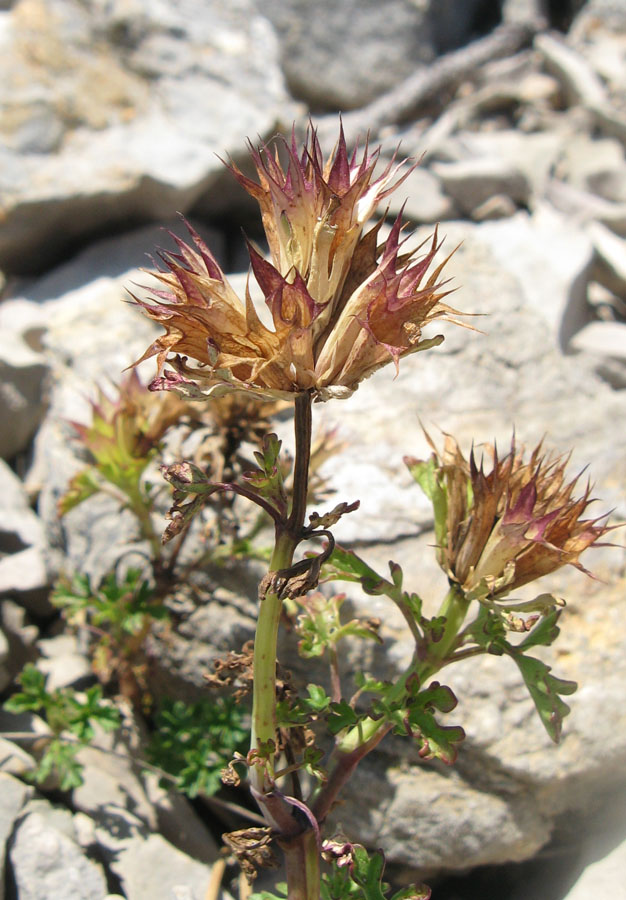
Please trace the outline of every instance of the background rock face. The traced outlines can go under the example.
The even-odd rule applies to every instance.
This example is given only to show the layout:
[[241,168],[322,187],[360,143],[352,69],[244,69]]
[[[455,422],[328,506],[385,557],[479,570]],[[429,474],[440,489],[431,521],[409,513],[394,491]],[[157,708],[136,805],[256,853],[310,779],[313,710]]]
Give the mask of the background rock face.
[[[402,564],[406,582],[434,608],[446,586],[433,554],[432,510],[402,464],[402,456],[428,454],[422,423],[440,444],[440,429],[455,435],[464,449],[494,439],[505,450],[512,441],[570,451],[572,476],[588,464],[599,513],[612,508],[615,522],[626,520],[626,93],[626,36],[622,4],[397,0],[388,4],[253,0],[224,3],[121,0],[21,0],[0,5],[0,329],[0,544],[0,689],[7,693],[25,660],[36,658],[54,685],[90,683],[83,637],[63,634],[48,595],[58,573],[81,570],[97,581],[130,551],[141,559],[132,520],[111,498],[97,497],[58,521],[55,504],[81,465],[66,420],[86,420],[95,383],[116,382],[159,331],[124,300],[151,276],[139,270],[157,245],[172,246],[160,226],[185,234],[174,212],[187,212],[240,289],[247,267],[238,228],[258,234],[257,215],[215,155],[243,160],[246,140],[306,126],[307,116],[343,108],[346,133],[369,128],[388,156],[398,144],[422,163],[392,199],[389,216],[403,209],[421,241],[441,219],[455,288],[452,304],[471,314],[476,333],[446,325],[443,345],[375,375],[348,400],[316,406],[314,422],[336,426],[343,446],[322,471],[338,501],[361,499],[361,508],[336,525],[335,536],[383,573],[390,558]],[[545,656],[558,675],[581,682],[558,749],[549,744],[514,667],[501,659],[468,660],[450,676],[460,704],[448,718],[465,726],[468,736],[454,768],[422,763],[406,742],[393,739],[363,763],[334,816],[349,835],[384,850],[398,880],[439,876],[437,900],[472,896],[453,872],[486,865],[505,868],[473,872],[473,891],[500,900],[579,898],[590,878],[609,879],[606,896],[618,897],[619,843],[626,831],[626,640],[623,626],[626,554],[622,546],[596,549],[584,561],[598,579],[563,569],[539,586],[567,598],[558,650]],[[203,896],[216,851],[199,820],[189,835],[190,807],[169,801],[123,760],[89,751],[85,787],[74,792],[71,814],[37,798],[21,781],[33,745],[4,740],[0,757],[0,835],[17,898],[64,896],[100,899],[113,884],[124,896],[141,898],[149,870],[151,897]],[[203,574],[196,600],[180,601],[175,627],[151,636],[149,677],[155,693],[199,698],[214,657],[253,636],[260,565]],[[345,678],[360,664],[385,678],[406,664],[412,649],[400,615],[384,601],[349,589],[349,602],[361,613],[382,618],[386,650],[349,646],[342,660]],[[297,679],[312,677],[286,634],[281,651]],[[316,118],[323,141],[337,137],[336,115]],[[46,728],[35,719],[20,725],[2,720],[6,732]],[[275,424],[287,448],[293,444],[289,416]],[[510,864],[534,858],[521,880]],[[63,882],[58,863],[78,875]],[[565,35],[547,27],[572,25]]]

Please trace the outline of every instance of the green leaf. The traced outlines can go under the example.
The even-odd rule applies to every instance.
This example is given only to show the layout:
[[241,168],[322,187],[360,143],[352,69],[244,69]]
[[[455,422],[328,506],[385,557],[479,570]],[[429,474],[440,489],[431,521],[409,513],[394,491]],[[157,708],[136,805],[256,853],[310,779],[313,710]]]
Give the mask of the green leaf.
[[309,697],[303,700],[314,712],[319,713],[324,712],[330,706],[330,698],[321,686],[314,684],[308,684],[307,689]]
[[328,726],[329,730],[332,734],[336,734],[345,728],[351,727],[357,724],[358,718],[356,713],[344,699],[338,702],[331,703],[330,708],[331,712],[328,718]]
[[325,580],[341,580],[355,582],[361,582],[366,591],[378,592],[378,587],[384,584],[389,584],[374,570],[352,551],[348,550],[336,545],[331,556],[325,564],[323,569]]
[[[450,688],[435,681],[426,688],[420,690],[417,681],[407,681],[407,693],[401,699],[390,702],[384,695],[373,703],[373,711],[394,725],[394,732],[400,734],[410,734],[416,739],[420,747],[420,756],[425,759],[439,758],[449,766],[456,760],[459,744],[465,739],[465,731],[459,726],[445,726],[438,723],[434,712],[448,713],[457,706],[456,697]],[[392,686],[387,693],[393,692]]]
[[434,453],[427,461],[421,461],[410,459],[404,459],[409,471],[424,493],[432,503],[434,515],[436,544],[440,547],[444,547],[447,542],[447,491],[439,477],[440,466]]
[[562,700],[560,695],[572,695],[578,687],[575,682],[558,678],[550,674],[551,670],[550,666],[535,658],[526,656],[518,652],[509,653],[518,666],[541,719],[550,737],[555,743],[559,742],[562,730],[563,720],[570,712],[570,707]]
[[255,451],[255,457],[260,467],[244,473],[243,477],[260,496],[269,501],[276,510],[282,515],[287,514],[288,500],[284,485],[282,471],[279,461],[281,443],[276,434],[271,433],[263,437],[262,451]]
[[213,699],[206,698],[193,704],[165,699],[155,717],[155,727],[147,751],[148,760],[176,777],[178,789],[194,798],[200,793],[207,795],[214,794],[221,786],[221,772],[236,753],[246,753],[249,746],[250,736],[246,711],[232,699]]
[[527,649],[534,646],[547,646],[552,644],[556,639],[560,633],[560,629],[557,624],[561,611],[555,609],[543,617],[539,621],[523,641],[519,644],[517,649],[522,652]]
[[73,476],[69,483],[68,488],[64,495],[60,499],[58,505],[58,515],[63,518],[69,511],[100,491],[102,488],[102,484],[98,476],[98,469],[94,466],[90,466]]

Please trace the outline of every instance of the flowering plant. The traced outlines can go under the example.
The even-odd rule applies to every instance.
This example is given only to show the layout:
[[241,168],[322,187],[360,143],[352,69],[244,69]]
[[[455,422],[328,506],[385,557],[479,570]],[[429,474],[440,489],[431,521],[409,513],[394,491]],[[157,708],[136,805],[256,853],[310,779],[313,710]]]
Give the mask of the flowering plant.
[[[440,722],[458,703],[451,689],[433,678],[453,662],[484,653],[510,656],[517,664],[550,737],[558,741],[568,707],[561,698],[576,689],[528,652],[557,638],[562,601],[544,592],[531,601],[510,600],[511,591],[567,563],[581,567],[578,555],[608,531],[602,520],[582,518],[590,501],[589,488],[576,498],[576,482],[565,480],[565,460],[535,450],[528,459],[515,446],[488,471],[471,455],[468,463],[452,437],[428,461],[406,459],[411,472],[433,503],[438,560],[451,585],[435,616],[426,616],[420,596],[405,587],[402,568],[391,562],[389,578],[383,577],[352,551],[335,545],[331,527],[359,504],[343,502],[325,513],[308,513],[312,402],[348,397],[362,381],[384,365],[440,344],[444,336],[424,333],[433,320],[457,322],[455,311],[443,301],[451,289],[441,275],[446,261],[434,262],[441,245],[436,230],[430,243],[404,253],[401,216],[384,236],[382,219],[367,231],[364,227],[379,205],[404,180],[395,157],[376,175],[379,151],[348,154],[342,132],[332,155],[324,162],[315,131],[310,128],[302,151],[294,138],[251,151],[258,180],[252,180],[231,164],[235,179],[259,202],[270,258],[249,244],[251,269],[266,304],[264,313],[254,305],[249,283],[243,300],[237,296],[212,254],[191,227],[192,247],[177,238],[178,252],[161,251],[160,287],[136,303],[166,330],[141,357],[156,357],[158,370],[150,390],[171,390],[197,401],[234,391],[293,402],[296,452],[291,485],[286,486],[277,435],[265,435],[253,469],[230,483],[212,480],[204,469],[187,460],[165,468],[165,477],[175,488],[168,538],[181,529],[209,495],[229,490],[257,504],[273,522],[275,541],[268,571],[259,588],[259,609],[255,643],[220,666],[221,682],[237,677],[252,689],[252,734],[249,754],[237,755],[224,777],[237,782],[242,765],[267,826],[231,833],[224,838],[247,872],[274,861],[277,846],[283,851],[290,900],[384,898],[383,857],[338,835],[322,844],[321,831],[344,785],[362,759],[391,731],[416,740],[421,757],[453,763],[465,734],[461,727]],[[341,618],[342,596],[314,593],[321,581],[357,581],[367,593],[387,596],[400,609],[416,646],[411,662],[392,684],[356,672],[354,694],[345,695],[339,672],[337,644],[346,637],[380,641],[376,622]],[[323,684],[309,683],[301,693],[277,665],[277,636],[284,611],[295,621],[302,656],[328,658],[330,695]],[[429,889],[414,884],[394,898],[428,898]],[[301,544],[322,538],[323,549],[293,559]],[[320,729],[332,735],[333,749],[325,755]]]

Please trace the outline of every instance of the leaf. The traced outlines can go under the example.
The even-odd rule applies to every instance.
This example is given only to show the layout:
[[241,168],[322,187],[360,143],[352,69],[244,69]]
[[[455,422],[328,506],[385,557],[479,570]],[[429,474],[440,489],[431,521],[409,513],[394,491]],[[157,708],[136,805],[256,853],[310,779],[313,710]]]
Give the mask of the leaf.
[[552,668],[536,658],[526,656],[518,652],[509,653],[515,661],[519,668],[542,721],[551,739],[556,743],[560,742],[563,720],[570,712],[570,707],[561,699],[560,695],[571,695],[578,689],[575,682],[559,678],[550,674]]
[[522,652],[527,649],[534,646],[549,646],[554,642],[560,633],[560,629],[557,624],[561,614],[561,610],[554,610],[541,619],[539,622],[519,645],[517,649]]
[[279,463],[280,449],[282,443],[274,432],[264,436],[261,451],[256,451],[254,455],[259,464],[258,468],[244,473],[243,478],[260,496],[269,501],[279,514],[284,516],[287,510],[288,502],[283,480],[283,473]]
[[95,466],[90,466],[71,477],[67,490],[58,501],[58,511],[59,517],[63,517],[72,509],[76,507],[87,499],[100,491],[102,486]]
[[323,569],[325,580],[341,580],[361,583],[367,592],[379,592],[379,587],[384,584],[389,584],[374,570],[370,567],[358,556],[353,551],[347,550],[338,545],[336,545],[330,557],[325,564]]
[[332,734],[336,734],[345,728],[351,727],[357,724],[358,718],[356,713],[344,699],[338,702],[331,703],[330,708],[331,712],[328,718],[328,726],[329,730]]
[[457,757],[458,745],[465,739],[465,731],[459,726],[441,726],[435,716],[435,711],[445,713],[452,711],[457,706],[457,700],[451,689],[433,681],[428,688],[420,690],[416,682],[408,681],[407,686],[409,694],[399,701],[388,703],[384,697],[373,704],[374,711],[382,715],[393,724],[395,733],[412,735],[420,745],[420,756],[425,759],[439,758],[448,765],[453,764]]
[[447,491],[438,477],[440,466],[434,453],[427,461],[421,461],[411,458],[405,457],[405,463],[414,479],[419,485],[424,493],[432,503],[434,516],[436,545],[443,548],[447,542]]

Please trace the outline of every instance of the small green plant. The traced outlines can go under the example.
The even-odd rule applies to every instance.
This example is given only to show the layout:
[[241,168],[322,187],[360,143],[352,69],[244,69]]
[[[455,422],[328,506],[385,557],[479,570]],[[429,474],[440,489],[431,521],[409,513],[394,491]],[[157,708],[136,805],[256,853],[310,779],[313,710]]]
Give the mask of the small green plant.
[[168,619],[168,610],[155,598],[155,590],[138,570],[130,568],[121,576],[111,574],[105,577],[97,588],[92,588],[90,577],[77,574],[70,581],[61,578],[51,596],[52,603],[63,611],[68,622],[74,627],[86,627],[93,638],[91,653],[94,672],[104,685],[116,681],[122,693],[140,703],[143,683],[143,670],[142,650],[145,639],[155,621]]
[[[235,755],[247,752],[250,737],[249,716],[241,705],[231,698],[219,698],[215,700],[203,699],[194,703],[186,703],[181,700],[163,700],[153,719],[154,731],[147,746],[146,754],[149,761],[174,777],[177,789],[191,797],[215,794],[222,785],[221,778],[222,771]],[[171,778],[163,781],[163,787],[171,787]]]
[[98,728],[108,731],[116,730],[120,724],[120,714],[113,705],[103,699],[101,687],[97,685],[87,689],[83,697],[70,689],[47,690],[45,676],[32,664],[27,664],[17,679],[22,689],[5,702],[4,709],[12,713],[31,712],[41,714],[45,719],[51,732],[51,737],[45,739],[45,749],[30,777],[38,783],[42,783],[54,773],[62,790],[69,790],[82,784],[82,766],[76,758],[79,749],[91,742]]

